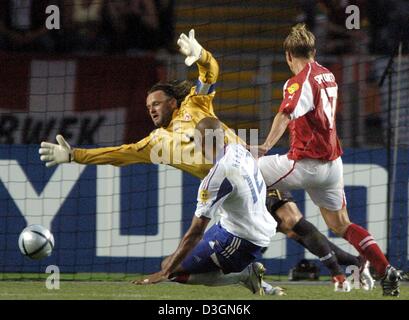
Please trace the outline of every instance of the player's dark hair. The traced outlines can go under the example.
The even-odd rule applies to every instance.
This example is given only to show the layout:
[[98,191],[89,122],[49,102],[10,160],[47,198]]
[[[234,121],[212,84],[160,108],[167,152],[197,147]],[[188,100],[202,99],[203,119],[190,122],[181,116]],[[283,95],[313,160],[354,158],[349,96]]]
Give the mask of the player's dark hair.
[[191,81],[186,80],[182,81],[176,80],[174,80],[170,82],[160,82],[154,85],[148,92],[148,94],[152,93],[156,91],[163,91],[168,97],[172,97],[176,99],[177,101],[177,105],[179,108],[181,104],[185,98],[190,92],[191,89],[193,85]]
[[290,53],[293,56],[297,58],[306,58],[308,59],[314,57],[316,51],[315,48],[315,37],[312,32],[309,31],[304,23],[300,23],[292,27],[289,35],[286,38],[283,45],[285,51]]

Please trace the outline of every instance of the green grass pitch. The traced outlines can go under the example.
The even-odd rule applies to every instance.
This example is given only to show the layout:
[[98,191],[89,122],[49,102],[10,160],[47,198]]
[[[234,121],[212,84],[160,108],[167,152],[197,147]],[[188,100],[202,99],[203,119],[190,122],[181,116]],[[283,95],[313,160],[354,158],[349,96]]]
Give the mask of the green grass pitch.
[[334,293],[332,285],[329,281],[306,283],[279,281],[277,277],[269,276],[265,277],[268,282],[273,281],[274,285],[286,288],[287,296],[260,296],[254,295],[247,289],[239,285],[216,287],[210,287],[195,285],[186,285],[174,283],[163,283],[155,285],[143,286],[131,285],[130,280],[141,277],[137,275],[97,274],[61,275],[60,289],[48,290],[45,285],[46,275],[13,274],[0,274],[0,300],[7,300],[140,300],[322,300],[409,300],[409,287],[406,282],[402,284],[400,297],[383,297],[379,283],[373,291],[354,290],[348,293]]

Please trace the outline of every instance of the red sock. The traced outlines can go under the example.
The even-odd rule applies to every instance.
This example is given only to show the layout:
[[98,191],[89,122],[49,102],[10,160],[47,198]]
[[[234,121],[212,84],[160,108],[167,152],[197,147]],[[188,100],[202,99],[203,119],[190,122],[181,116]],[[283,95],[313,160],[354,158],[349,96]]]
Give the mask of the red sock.
[[356,224],[351,224],[347,229],[343,237],[358,250],[358,252],[368,260],[374,268],[379,276],[383,276],[387,267],[389,263],[385,256],[375,241],[372,235],[368,231]]

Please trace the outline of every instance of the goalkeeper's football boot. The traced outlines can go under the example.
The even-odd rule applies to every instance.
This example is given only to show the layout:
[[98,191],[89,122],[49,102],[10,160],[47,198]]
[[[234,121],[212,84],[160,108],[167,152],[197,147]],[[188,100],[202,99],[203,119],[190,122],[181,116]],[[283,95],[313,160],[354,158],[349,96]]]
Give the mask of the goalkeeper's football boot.
[[384,277],[382,278],[380,282],[383,290],[383,295],[386,296],[393,296],[398,297],[400,294],[400,281],[402,280],[402,276],[400,271],[389,265],[386,270]]
[[265,268],[262,263],[257,262],[255,262],[250,264],[247,268],[249,275],[247,279],[248,280],[243,281],[244,285],[254,293],[254,294],[265,295],[264,288],[263,290],[262,284],[264,273],[266,269]]

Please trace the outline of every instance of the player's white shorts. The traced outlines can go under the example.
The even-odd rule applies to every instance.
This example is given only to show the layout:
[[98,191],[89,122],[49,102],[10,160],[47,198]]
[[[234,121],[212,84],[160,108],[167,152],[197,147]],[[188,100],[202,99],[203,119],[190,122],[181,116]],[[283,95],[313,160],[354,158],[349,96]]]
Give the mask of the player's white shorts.
[[304,159],[295,161],[288,159],[287,155],[273,155],[259,158],[258,165],[267,185],[284,191],[298,189],[304,189],[310,196],[312,200],[318,207],[322,207],[334,211],[339,210],[345,206],[346,202],[344,191],[343,174],[343,165],[341,157],[337,158],[336,160],[323,162],[323,161],[311,159]]

